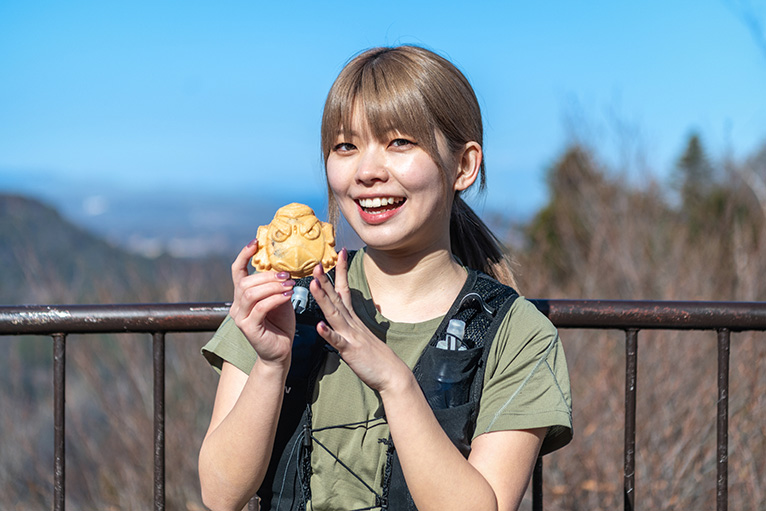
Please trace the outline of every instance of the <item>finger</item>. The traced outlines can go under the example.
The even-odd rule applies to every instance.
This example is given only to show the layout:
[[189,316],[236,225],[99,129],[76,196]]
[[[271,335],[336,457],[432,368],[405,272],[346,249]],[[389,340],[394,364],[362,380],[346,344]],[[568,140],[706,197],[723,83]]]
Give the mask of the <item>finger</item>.
[[291,296],[295,283],[287,272],[267,272],[254,274],[241,279],[235,289],[234,298],[231,309],[231,314],[245,316],[249,315],[251,310],[260,302],[271,296],[286,294],[286,296]]
[[347,308],[352,308],[350,289],[348,283],[348,253],[346,248],[344,247],[339,254],[338,260],[336,266],[335,290],[340,296]]
[[267,274],[257,274],[251,275],[241,280],[235,291],[235,297],[239,297],[243,303],[256,302],[261,300],[271,295],[280,294],[287,291],[291,291],[295,285],[295,281],[286,273],[282,275],[271,272]]
[[340,352],[342,352],[345,347],[348,343],[344,338],[332,329],[324,321],[320,321],[317,325],[317,331],[319,335],[329,343],[329,344]]
[[267,315],[272,311],[289,302],[294,291],[290,290],[282,293],[270,295],[256,302],[250,310],[245,319],[259,325],[263,324]]
[[339,327],[335,322],[336,318],[348,318],[348,310],[341,297],[335,290],[332,283],[325,274],[321,265],[317,265],[313,272],[313,279],[310,285],[310,290],[320,308],[323,312],[332,326],[335,328]]
[[[248,313],[234,318],[234,322],[250,341],[262,342],[268,336],[282,332],[292,340],[294,332],[293,325],[285,314],[289,313],[290,317],[294,319],[292,308],[290,304],[290,296],[284,295],[272,295],[256,304]],[[257,352],[259,346],[254,345]]]
[[270,294],[262,294],[262,292],[254,291],[251,294],[245,293],[240,303],[237,314],[232,313],[235,323],[244,332],[261,332],[266,328],[267,318],[270,317],[271,313],[284,306],[288,307],[290,317],[294,317],[290,302],[293,291],[292,287],[288,289],[279,289]]
[[235,286],[236,286],[241,279],[249,275],[248,267],[248,263],[257,251],[258,249],[258,244],[257,239],[254,239],[246,245],[240,252],[231,266],[232,280]]

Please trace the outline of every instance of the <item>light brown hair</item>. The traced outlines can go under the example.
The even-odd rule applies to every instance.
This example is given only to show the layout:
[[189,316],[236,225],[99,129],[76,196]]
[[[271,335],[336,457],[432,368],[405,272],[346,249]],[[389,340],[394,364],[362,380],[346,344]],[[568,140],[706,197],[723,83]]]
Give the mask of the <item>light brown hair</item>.
[[[448,60],[435,53],[420,47],[406,45],[370,49],[356,56],[344,67],[328,93],[323,115],[321,132],[323,157],[325,165],[340,132],[351,126],[354,107],[359,106],[373,136],[382,141],[392,131],[399,131],[413,137],[445,174],[444,186],[448,186],[447,173],[457,164],[456,156],[466,143],[474,141],[482,145],[483,135],[481,111],[473,89],[463,74]],[[485,272],[507,284],[514,285],[510,261],[499,241],[456,191],[451,213],[450,234],[452,251],[465,265]],[[328,202],[331,222],[338,220],[338,207],[328,185]],[[480,191],[486,182],[484,163],[482,159],[478,178]],[[439,133],[447,143],[446,154],[440,153],[437,142]]]

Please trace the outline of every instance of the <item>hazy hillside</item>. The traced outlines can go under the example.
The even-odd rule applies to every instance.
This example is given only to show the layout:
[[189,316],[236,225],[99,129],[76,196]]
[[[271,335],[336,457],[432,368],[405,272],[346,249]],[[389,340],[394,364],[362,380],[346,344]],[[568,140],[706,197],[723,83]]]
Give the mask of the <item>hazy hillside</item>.
[[89,232],[67,221],[54,209],[35,200],[19,196],[0,195],[0,304],[23,304],[177,301],[210,301],[230,299],[229,258],[222,256],[203,259],[182,259],[164,256],[153,259],[133,254],[106,242]]

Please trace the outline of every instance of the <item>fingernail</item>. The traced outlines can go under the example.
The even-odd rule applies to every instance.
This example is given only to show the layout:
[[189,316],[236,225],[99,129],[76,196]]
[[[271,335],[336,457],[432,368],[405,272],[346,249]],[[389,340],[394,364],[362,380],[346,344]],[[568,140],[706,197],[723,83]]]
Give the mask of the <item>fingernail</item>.
[[320,264],[316,266],[320,267],[319,268],[320,275],[324,275],[325,273],[323,266]]
[[276,274],[277,279],[282,280],[288,279],[290,276],[289,272],[283,271]]
[[293,288],[289,290],[282,293],[283,296],[290,296],[294,294]]
[[252,240],[247,244],[247,247],[251,247],[254,246],[257,242],[257,238]]
[[348,255],[346,247],[343,247],[340,254],[342,261],[346,262],[347,260]]
[[295,281],[291,279],[283,282],[282,281],[282,285],[285,287],[291,287],[295,285]]

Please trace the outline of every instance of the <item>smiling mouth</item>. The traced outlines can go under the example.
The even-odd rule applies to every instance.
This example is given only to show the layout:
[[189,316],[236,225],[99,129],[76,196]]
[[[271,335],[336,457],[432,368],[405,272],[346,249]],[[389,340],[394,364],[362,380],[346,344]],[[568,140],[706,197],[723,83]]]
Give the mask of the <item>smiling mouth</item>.
[[370,198],[358,199],[357,203],[363,211],[369,214],[379,214],[399,208],[407,200],[402,197],[377,197],[375,198]]

